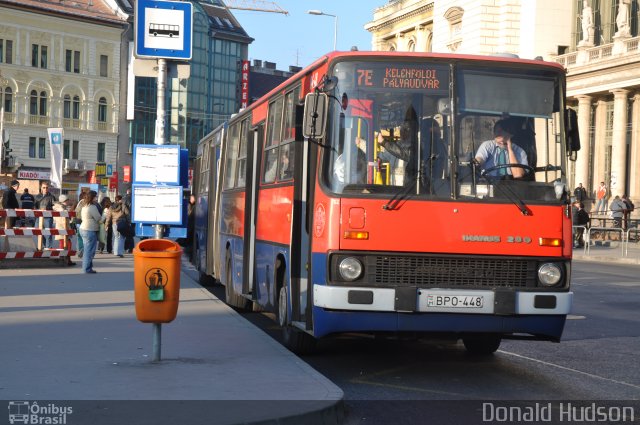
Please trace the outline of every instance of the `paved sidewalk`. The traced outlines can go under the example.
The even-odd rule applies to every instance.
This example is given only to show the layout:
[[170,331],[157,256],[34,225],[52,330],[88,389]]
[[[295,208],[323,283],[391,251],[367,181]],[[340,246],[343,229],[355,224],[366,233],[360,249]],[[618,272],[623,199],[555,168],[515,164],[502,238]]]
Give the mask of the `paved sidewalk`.
[[[171,424],[300,423],[335,424],[342,419],[342,390],[197,284],[186,273],[181,273],[181,297],[177,320],[162,326],[162,362],[152,363],[152,325],[136,321],[133,299],[133,258],[129,254],[122,259],[109,255],[98,254],[94,263],[97,275],[82,274],[80,267],[17,268],[0,270],[0,401],[51,401],[55,406],[73,406],[73,414],[67,415],[66,424]],[[5,408],[0,402],[0,425],[8,418]],[[130,402],[163,400],[167,402]],[[191,400],[212,401],[203,404]]]

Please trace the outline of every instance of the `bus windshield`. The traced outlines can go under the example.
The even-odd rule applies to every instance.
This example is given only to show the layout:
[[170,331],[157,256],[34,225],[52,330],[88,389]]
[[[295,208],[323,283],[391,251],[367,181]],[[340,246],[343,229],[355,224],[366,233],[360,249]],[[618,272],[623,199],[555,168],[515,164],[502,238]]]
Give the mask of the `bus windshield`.
[[557,202],[553,184],[564,179],[565,163],[562,123],[557,112],[561,110],[561,71],[553,68],[492,66],[455,64],[429,59],[414,61],[405,62],[363,61],[347,61],[336,63],[331,74],[339,81],[332,93],[327,135],[328,148],[324,156],[324,182],[333,192],[369,196],[404,193],[415,197],[475,200]]

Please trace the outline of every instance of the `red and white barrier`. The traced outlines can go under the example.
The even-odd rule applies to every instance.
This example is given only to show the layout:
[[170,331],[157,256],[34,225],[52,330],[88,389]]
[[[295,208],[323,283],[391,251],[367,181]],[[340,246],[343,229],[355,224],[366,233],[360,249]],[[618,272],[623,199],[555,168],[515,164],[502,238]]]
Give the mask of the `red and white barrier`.
[[75,255],[76,253],[75,251],[71,251],[60,249],[48,249],[43,251],[29,252],[0,252],[0,259],[12,259],[35,258],[60,258]]
[[59,217],[67,217],[71,218],[76,216],[75,211],[62,211],[40,210],[7,209],[5,210],[0,210],[0,217],[14,217],[27,218],[42,217],[46,218]]
[[51,236],[68,235],[72,235],[76,234],[76,231],[72,229],[60,229],[48,228],[44,229],[32,228],[14,228],[12,229],[0,229],[0,236],[4,235],[7,236]]

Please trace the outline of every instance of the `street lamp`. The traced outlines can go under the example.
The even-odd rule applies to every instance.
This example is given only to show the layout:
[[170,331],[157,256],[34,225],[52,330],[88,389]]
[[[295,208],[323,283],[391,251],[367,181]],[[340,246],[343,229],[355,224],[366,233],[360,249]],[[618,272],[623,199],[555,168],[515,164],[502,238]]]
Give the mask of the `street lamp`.
[[333,49],[335,52],[336,48],[337,38],[338,22],[338,18],[336,15],[325,13],[320,10],[308,10],[307,13],[313,15],[320,15],[329,16],[334,18],[334,42]]

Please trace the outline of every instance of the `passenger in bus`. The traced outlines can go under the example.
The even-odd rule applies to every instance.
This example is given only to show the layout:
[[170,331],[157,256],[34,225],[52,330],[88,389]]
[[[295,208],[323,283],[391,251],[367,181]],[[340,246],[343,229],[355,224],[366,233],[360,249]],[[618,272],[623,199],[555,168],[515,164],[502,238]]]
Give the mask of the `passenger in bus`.
[[522,178],[525,174],[525,169],[518,167],[511,167],[505,165],[512,164],[528,165],[527,156],[526,152],[519,146],[512,141],[514,132],[511,128],[507,119],[498,120],[494,125],[494,139],[488,140],[482,143],[476,152],[475,161],[484,170],[491,170],[486,174],[497,177],[512,176],[515,178]]
[[422,173],[428,180],[437,179],[442,179],[447,177],[446,172],[447,160],[448,156],[447,147],[441,136],[441,131],[439,123],[434,118],[424,118],[421,123],[421,131],[420,135],[421,139],[421,153],[420,151],[421,161]]
[[[351,150],[351,157],[355,157],[355,165],[349,168],[351,171],[351,177],[345,179],[345,157],[344,152],[340,153],[334,162],[333,173],[334,179],[338,184],[338,186],[343,186],[347,184],[362,184],[366,183],[367,175],[367,157],[365,152],[366,148],[366,141],[356,136],[355,143],[356,148]],[[341,187],[337,187],[336,189],[341,189]]]
[[292,168],[290,164],[289,153],[289,148],[288,146],[282,149],[280,160],[280,173],[279,180],[288,180],[292,178],[293,172]]
[[[412,153],[417,152],[416,148],[417,144],[417,115],[413,107],[410,105],[405,114],[405,118],[399,129],[400,134],[398,140],[394,137],[393,132],[389,131],[390,135],[386,137],[382,131],[378,134],[378,142],[384,149],[378,156],[383,161],[391,164],[391,168],[397,170],[393,175],[392,184],[398,184],[408,185],[415,181],[417,172],[417,157]],[[402,164],[398,163],[392,156],[404,162]],[[398,171],[403,171],[403,176],[398,175]],[[404,170],[397,169],[404,164]]]

